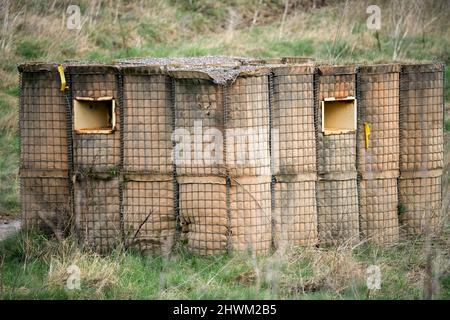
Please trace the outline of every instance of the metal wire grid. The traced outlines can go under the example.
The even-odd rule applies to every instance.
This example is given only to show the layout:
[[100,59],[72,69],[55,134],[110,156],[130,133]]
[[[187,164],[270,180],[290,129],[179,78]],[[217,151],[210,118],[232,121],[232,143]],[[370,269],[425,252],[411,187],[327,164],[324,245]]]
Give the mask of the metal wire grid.
[[[358,102],[360,114],[358,142],[360,153],[358,159],[359,170],[363,172],[374,172],[399,171],[399,73],[381,73],[373,74],[360,72],[360,99]],[[370,129],[369,146],[366,148],[365,142],[364,123],[368,124]]]
[[273,128],[274,134],[278,141],[274,141],[272,157],[274,164],[274,174],[296,174],[306,172],[316,172],[316,145],[314,119],[314,107],[313,78],[313,74],[291,74],[287,75],[278,75],[274,76]]
[[356,132],[325,135],[322,131],[322,121],[321,102],[326,98],[338,98],[355,97],[356,92],[355,87],[355,74],[318,74],[318,94],[319,100],[316,105],[318,138],[317,142],[318,154],[318,173],[343,172],[352,172],[356,171]]
[[183,175],[203,176],[208,175],[225,175],[225,170],[223,149],[224,121],[222,98],[222,87],[210,81],[201,79],[175,79],[175,129],[176,133],[175,137],[178,144],[181,148],[176,151],[175,158],[177,162],[177,175]]
[[[172,248],[176,229],[176,218],[173,205],[174,195],[172,176],[160,177],[159,179],[151,176],[147,176],[138,181],[126,179],[124,183],[123,197],[124,211],[124,224],[125,242],[127,247],[133,247],[143,251],[148,251],[168,254]],[[145,179],[149,179],[149,181],[142,181]]]
[[226,151],[226,161],[228,172],[231,177],[247,176],[268,176],[271,174],[270,161],[270,152],[269,143],[270,139],[269,120],[269,108],[268,77],[267,76],[240,77],[229,87],[228,94],[228,104],[226,130],[227,142]]
[[228,243],[227,234],[228,227],[227,206],[227,193],[226,178],[212,177],[195,177],[191,178],[179,178],[180,198],[180,211],[182,227],[187,234],[187,245],[190,251],[203,255],[213,254],[226,252]]
[[22,72],[20,99],[21,99],[20,122],[20,129],[21,151],[20,161],[21,169],[56,170],[68,170],[68,155],[66,113],[64,96],[60,91],[60,86],[59,79],[56,73],[45,71],[40,72]]
[[349,180],[332,180],[334,181],[320,180],[318,183],[319,190],[318,195],[318,221],[319,243],[322,245],[337,245],[345,243],[354,243],[359,241],[359,213],[358,200],[357,179]]
[[77,231],[81,238],[81,242],[99,252],[105,252],[115,248],[121,241],[120,200],[119,179],[116,177],[98,177],[92,176],[82,177],[78,176],[74,186],[74,204],[75,224]]
[[317,226],[316,188],[316,181],[276,181],[274,188],[274,209],[273,214],[275,223],[274,236],[275,247],[280,248],[292,245],[309,246],[316,245],[318,241]]
[[399,179],[400,189],[399,201],[400,213],[400,219],[402,234],[406,236],[412,235],[429,234],[436,234],[441,230],[442,224],[442,175],[435,177],[403,178]]
[[270,177],[257,177],[231,178],[230,194],[231,236],[231,247],[233,251],[249,251],[259,253],[268,252],[271,248],[272,241],[271,236],[272,232],[271,193],[271,181]]
[[390,178],[388,179],[379,179],[361,180],[359,188],[360,206],[360,220],[361,238],[366,239],[373,243],[381,245],[393,244],[399,241],[398,201],[397,184],[397,178]]
[[37,229],[49,233],[64,233],[68,231],[67,226],[67,222],[71,215],[69,199],[69,178],[53,177],[20,177],[20,184],[21,203],[22,219],[25,228],[26,230]]
[[400,127],[401,132],[400,151],[400,171],[408,171],[438,169],[443,167],[443,112],[442,108],[443,102],[443,74],[442,70],[424,71],[418,71],[410,70],[407,66],[403,66],[400,77],[402,82],[400,93],[401,107],[400,112],[401,116]]
[[116,128],[114,132],[110,134],[79,134],[75,133],[73,136],[73,143],[74,163],[75,169],[85,169],[97,172],[106,172],[119,169],[120,163],[120,118],[121,107],[119,104],[118,97],[119,87],[118,89],[117,72],[103,71],[103,73],[98,73],[86,71],[83,73],[75,73],[79,70],[71,70],[69,67],[69,73],[72,79],[72,97],[90,97],[94,98],[105,97],[113,97],[116,101]]
[[172,151],[172,114],[170,106],[170,80],[167,76],[161,75],[124,75],[124,102],[126,106],[124,109],[124,136],[123,140],[124,146],[124,172],[136,172],[158,174],[171,174],[173,170]]

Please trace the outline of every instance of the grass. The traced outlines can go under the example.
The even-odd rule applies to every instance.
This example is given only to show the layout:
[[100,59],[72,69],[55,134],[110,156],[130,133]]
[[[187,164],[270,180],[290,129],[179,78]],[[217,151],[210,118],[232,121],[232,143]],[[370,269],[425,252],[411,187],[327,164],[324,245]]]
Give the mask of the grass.
[[[70,238],[61,242],[38,235],[28,235],[21,233],[0,244],[1,253],[0,260],[0,298],[7,299],[324,299],[419,299],[423,297],[427,261],[423,251],[424,243],[420,241],[384,248],[363,244],[353,248],[343,247],[326,249],[300,248],[291,249],[282,254],[255,256],[245,254],[219,255],[208,257],[193,256],[182,248],[178,248],[168,257],[152,255],[147,256],[131,251],[115,251],[105,257],[86,249],[82,249]],[[441,272],[433,274],[441,290],[433,298],[445,298],[450,296],[450,282],[448,270],[448,253],[444,244],[436,243],[435,255],[441,257],[439,267],[434,267]],[[378,265],[381,270],[381,289],[368,291],[366,283],[366,272],[369,265]],[[80,270],[80,289],[69,290],[66,286],[70,275],[67,268],[75,264]]]

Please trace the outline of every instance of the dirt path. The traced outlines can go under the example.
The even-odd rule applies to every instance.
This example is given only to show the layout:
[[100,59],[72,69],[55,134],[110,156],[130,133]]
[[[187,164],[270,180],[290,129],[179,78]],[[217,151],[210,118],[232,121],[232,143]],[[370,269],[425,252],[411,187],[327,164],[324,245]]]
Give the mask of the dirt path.
[[21,222],[20,219],[10,219],[6,220],[0,218],[0,241],[1,241],[5,239],[11,235],[19,231],[21,226]]

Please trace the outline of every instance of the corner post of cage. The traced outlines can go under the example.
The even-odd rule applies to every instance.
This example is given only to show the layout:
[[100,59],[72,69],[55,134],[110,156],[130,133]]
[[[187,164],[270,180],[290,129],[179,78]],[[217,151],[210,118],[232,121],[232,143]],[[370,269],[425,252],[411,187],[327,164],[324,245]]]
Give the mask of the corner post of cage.
[[118,174],[119,184],[119,213],[120,223],[119,225],[121,238],[124,248],[126,248],[125,222],[124,201],[124,176],[123,172],[124,164],[124,141],[125,119],[125,102],[124,95],[123,72],[119,67],[116,71],[116,82],[118,96],[119,114],[120,123],[119,130],[120,128],[119,137],[120,141],[119,142],[120,149],[119,162]]
[[316,230],[318,237],[318,241],[320,244],[319,221],[319,217],[318,213],[319,209],[319,195],[320,191],[319,184],[320,174],[319,170],[320,166],[320,154],[319,147],[320,149],[319,136],[320,125],[319,122],[319,111],[320,113],[319,106],[320,105],[319,98],[319,83],[320,71],[318,67],[314,67],[313,74],[313,113],[314,121],[315,141],[316,141],[315,145],[316,151],[315,149],[316,157],[316,168],[315,191],[315,199],[316,213],[317,211],[316,218]]

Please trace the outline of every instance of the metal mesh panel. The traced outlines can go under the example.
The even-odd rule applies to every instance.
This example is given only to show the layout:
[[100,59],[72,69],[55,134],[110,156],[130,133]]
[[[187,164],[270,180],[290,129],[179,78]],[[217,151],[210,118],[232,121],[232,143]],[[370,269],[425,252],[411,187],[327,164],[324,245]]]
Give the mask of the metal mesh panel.
[[231,249],[238,251],[251,251],[259,253],[267,252],[271,247],[272,222],[271,211],[271,192],[270,187],[271,181],[271,177],[240,177],[231,179],[230,194],[231,236]]
[[256,77],[243,77],[237,78],[235,82],[228,88],[228,98],[226,132],[227,137],[226,141],[227,145],[226,161],[229,174],[233,177],[244,176],[270,175],[269,124],[269,95],[268,76],[260,76]]
[[316,145],[314,121],[314,109],[313,76],[311,68],[281,68],[275,70],[275,75],[273,79],[274,85],[274,102],[272,107],[273,121],[273,137],[279,138],[273,143],[272,150],[272,156],[274,163],[274,174],[295,174],[305,172],[316,172]]
[[165,254],[169,253],[173,245],[176,226],[176,219],[174,211],[173,202],[174,194],[172,176],[162,177],[143,176],[126,178],[124,185],[123,197],[124,205],[124,229],[127,247],[135,247],[142,251],[146,251],[157,252]]
[[291,245],[316,245],[318,240],[317,227],[316,189],[316,181],[295,181],[295,177],[292,182],[287,179],[278,178],[278,180],[275,184],[274,197],[274,210],[273,214],[275,222],[274,238],[275,246],[278,248]]
[[47,169],[68,170],[66,107],[64,96],[60,91],[60,81],[55,69],[55,72],[46,71],[34,72],[23,72],[22,77],[21,100],[20,121],[21,155],[21,168],[26,169]]
[[78,233],[84,243],[90,247],[101,252],[109,250],[117,246],[121,239],[120,220],[120,208],[119,179],[112,177],[97,177],[93,176],[83,177],[78,176],[77,180],[74,184],[74,208],[76,227]]
[[126,106],[124,110],[125,123],[124,124],[124,170],[127,172],[134,172],[169,174],[173,171],[172,156],[172,144],[171,140],[172,130],[172,115],[170,107],[170,81],[168,77],[163,75],[124,75],[124,102]]
[[[175,125],[179,142],[183,143],[186,147],[181,150],[186,156],[182,157],[177,150],[175,157],[177,161],[177,175],[192,175],[196,176],[205,175],[224,175],[225,172],[222,139],[224,134],[224,123],[222,91],[222,87],[217,85],[210,81],[199,79],[175,79]],[[181,128],[184,132],[180,131]]]
[[323,180],[319,181],[318,186],[319,190],[318,197],[318,222],[319,238],[320,244],[329,245],[333,245],[345,243],[353,243],[359,241],[359,221],[357,183],[356,179],[350,180],[337,180],[331,181]]
[[442,209],[441,176],[435,177],[399,178],[400,190],[400,196],[399,200],[400,204],[400,221],[405,235],[417,235],[437,232],[441,229],[442,215]]
[[360,221],[361,237],[367,239],[372,242],[378,244],[393,244],[398,242],[399,238],[398,207],[397,178],[392,178],[388,179],[360,180]]
[[322,129],[322,102],[327,98],[332,98],[341,99],[349,97],[355,97],[355,67],[329,67],[325,66],[319,68],[318,85],[318,103],[316,104],[318,108],[317,113],[318,147],[318,169],[319,173],[356,171],[356,132],[336,134],[324,134]]
[[66,231],[67,223],[70,217],[69,179],[60,177],[20,177],[21,207],[24,228],[29,229],[35,228],[50,233],[58,233]]
[[113,133],[107,134],[84,134],[74,133],[73,140],[74,164],[75,168],[81,168],[91,170],[98,172],[106,172],[114,169],[120,165],[120,118],[121,107],[118,100],[118,89],[117,72],[111,67],[80,66],[72,67],[68,66],[68,70],[71,76],[72,88],[72,96],[75,100],[78,97],[88,97],[92,98],[111,97],[116,100],[116,127]]
[[356,134],[350,133],[346,134],[329,135],[325,136],[320,134],[321,138],[318,142],[319,154],[319,165],[318,167],[319,173],[342,172],[356,171]]
[[402,67],[400,96],[401,104],[400,114],[401,114],[400,128],[401,132],[400,151],[400,161],[401,171],[436,169],[443,167],[443,76],[442,65],[410,65]]
[[[358,137],[359,151],[358,163],[359,171],[364,172],[399,171],[399,65],[390,65],[388,66],[379,66],[365,67],[360,69],[360,91],[358,104],[359,108],[359,121],[358,125],[360,133]],[[366,147],[364,127],[364,123],[368,124],[370,129],[369,144],[368,149]]]
[[227,213],[227,202],[226,179],[218,177],[197,177],[179,178],[180,200],[180,210],[182,229],[186,234],[188,242],[188,247],[190,251],[203,255],[225,252],[227,249],[227,230],[228,226]]

